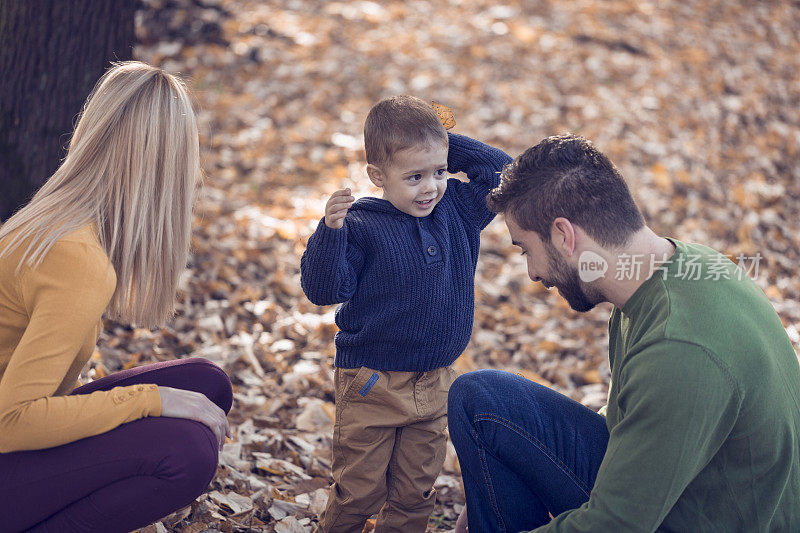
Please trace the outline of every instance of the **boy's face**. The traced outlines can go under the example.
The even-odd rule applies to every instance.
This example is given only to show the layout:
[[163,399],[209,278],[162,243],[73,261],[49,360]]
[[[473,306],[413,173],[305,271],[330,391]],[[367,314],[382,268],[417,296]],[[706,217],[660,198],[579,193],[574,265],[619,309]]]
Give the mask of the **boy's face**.
[[391,202],[394,207],[403,212],[416,217],[423,217],[428,215],[443,196],[447,185],[447,163],[448,147],[442,143],[426,144],[428,143],[401,150],[394,154],[391,160],[381,168],[374,165],[368,165],[367,171],[374,184],[383,189],[383,198]]

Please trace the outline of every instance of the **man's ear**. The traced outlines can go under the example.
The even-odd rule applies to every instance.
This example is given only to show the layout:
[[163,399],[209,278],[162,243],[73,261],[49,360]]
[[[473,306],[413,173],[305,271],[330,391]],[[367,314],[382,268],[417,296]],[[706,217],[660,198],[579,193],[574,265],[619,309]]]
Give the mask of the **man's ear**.
[[571,257],[575,253],[576,245],[576,229],[570,221],[563,217],[557,217],[553,222],[551,229],[551,243],[563,254],[567,257]]
[[378,187],[382,188],[384,184],[385,177],[383,173],[380,168],[373,164],[368,164],[366,168],[367,173],[369,178],[372,183]]

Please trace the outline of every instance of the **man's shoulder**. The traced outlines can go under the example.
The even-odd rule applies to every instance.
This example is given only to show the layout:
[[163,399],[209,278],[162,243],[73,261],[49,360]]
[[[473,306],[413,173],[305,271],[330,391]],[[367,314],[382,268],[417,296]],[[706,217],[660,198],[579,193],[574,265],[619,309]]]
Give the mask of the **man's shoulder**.
[[694,341],[698,338],[717,338],[735,336],[749,329],[762,327],[777,315],[765,295],[750,276],[727,256],[711,248],[698,244],[682,244],[673,260],[673,264],[663,277],[662,287],[664,303],[667,307],[669,327],[666,332],[676,338]]
[[635,350],[663,341],[696,346],[731,367],[745,373],[757,362],[784,356],[786,342],[780,342],[786,334],[772,305],[754,281],[724,255],[706,246],[678,242],[677,252],[666,272],[657,273],[658,278],[649,287],[646,300],[637,311],[637,318],[626,324],[624,311],[615,321],[613,313],[610,323],[617,331],[628,335],[625,348]]

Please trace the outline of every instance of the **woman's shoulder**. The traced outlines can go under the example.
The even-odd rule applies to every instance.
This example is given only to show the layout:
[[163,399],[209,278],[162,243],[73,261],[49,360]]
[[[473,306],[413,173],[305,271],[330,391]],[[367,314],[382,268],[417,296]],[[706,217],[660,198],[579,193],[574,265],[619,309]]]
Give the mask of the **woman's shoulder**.
[[100,244],[95,231],[93,225],[87,225],[69,233],[57,240],[43,258],[40,264],[33,267],[24,264],[21,274],[28,283],[36,284],[40,282],[50,283],[57,279],[67,284],[78,285],[91,289],[104,296],[113,294],[116,283],[116,277],[113,266],[104,250]]
[[[99,306],[104,308],[113,295],[116,288],[116,275],[112,264],[101,246],[92,226],[86,226],[69,233],[56,241],[37,264],[32,265],[25,261],[20,265],[24,252],[31,245],[32,237],[27,237],[9,253],[0,258],[0,298],[19,300],[19,304],[29,309],[44,299],[58,301],[76,301],[92,307]],[[7,239],[0,243],[0,248],[8,244]],[[13,238],[13,233],[8,236]]]
[[57,242],[63,243],[68,242],[83,243],[88,245],[95,246],[102,249],[100,245],[95,224],[91,223],[78,228],[73,231],[62,236]]
[[[81,244],[93,249],[97,252],[101,252],[103,257],[107,258],[97,236],[96,226],[93,222],[80,227],[60,237],[53,245],[53,247],[60,244],[70,243]],[[14,245],[14,251],[10,254],[3,254],[9,257],[16,255],[21,255],[28,247],[35,238],[33,234],[29,234],[20,241]],[[9,233],[0,240],[0,250],[16,241],[16,236],[26,228],[17,228]]]
[[115,275],[112,263],[100,243],[93,225],[87,225],[65,235],[57,241],[54,244],[42,261],[42,266],[46,263],[56,264],[61,267],[79,274],[84,273],[89,276],[101,279],[112,277],[115,283]]

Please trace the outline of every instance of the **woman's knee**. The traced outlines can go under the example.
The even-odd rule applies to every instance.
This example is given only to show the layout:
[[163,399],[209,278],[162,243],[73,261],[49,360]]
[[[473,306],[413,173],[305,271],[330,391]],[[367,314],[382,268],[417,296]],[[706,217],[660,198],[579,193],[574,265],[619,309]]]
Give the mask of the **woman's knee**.
[[205,425],[192,420],[176,418],[165,419],[160,437],[160,459],[155,475],[169,482],[173,491],[183,496],[187,503],[193,500],[205,490],[215,475],[218,462],[217,440],[212,431]]
[[209,397],[227,413],[231,408],[233,400],[232,385],[229,377],[222,368],[207,359],[199,358],[191,358],[195,365],[199,366],[207,377],[210,391],[213,397]]
[[233,400],[232,386],[229,378],[222,368],[206,359],[200,358],[186,358],[143,365],[115,373],[75,389],[71,394],[86,394],[99,390],[109,390],[114,387],[125,386],[142,383],[148,383],[198,392],[202,393],[227,413],[231,408]]
[[203,358],[186,358],[178,361],[176,366],[180,366],[180,372],[183,376],[184,386],[176,385],[180,388],[201,392],[227,413],[231,410],[233,399],[232,386],[229,378],[225,371],[213,362]]

